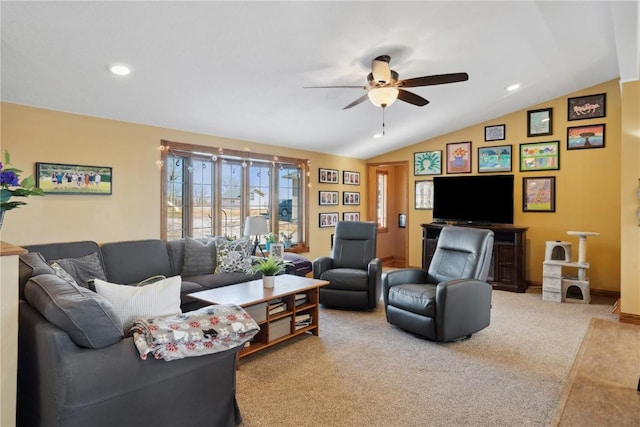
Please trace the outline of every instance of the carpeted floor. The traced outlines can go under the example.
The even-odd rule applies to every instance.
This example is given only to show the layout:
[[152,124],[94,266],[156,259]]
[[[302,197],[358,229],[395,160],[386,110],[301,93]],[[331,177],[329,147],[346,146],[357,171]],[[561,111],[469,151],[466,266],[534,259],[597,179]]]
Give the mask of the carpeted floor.
[[552,425],[557,426],[598,426],[635,427],[640,425],[640,393],[637,389],[640,376],[640,326],[593,318],[590,324],[572,368]]
[[242,359],[237,378],[237,395],[245,427],[278,426],[548,426],[553,420],[575,358],[592,318],[617,320],[611,312],[612,301],[595,298],[588,304],[543,302],[538,291],[519,294],[495,290],[493,294],[492,322],[490,327],[461,342],[440,344],[418,338],[386,323],[382,305],[372,312],[353,312],[321,308],[320,337],[306,335]]

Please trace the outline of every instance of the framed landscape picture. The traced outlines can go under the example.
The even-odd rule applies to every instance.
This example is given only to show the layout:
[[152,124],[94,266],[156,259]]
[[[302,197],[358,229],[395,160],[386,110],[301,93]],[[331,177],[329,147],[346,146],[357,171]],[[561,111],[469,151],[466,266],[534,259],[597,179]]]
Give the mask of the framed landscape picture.
[[418,152],[414,153],[414,176],[427,175],[437,175],[442,173],[442,151],[436,150],[438,151],[432,151]]
[[606,117],[606,93],[602,93],[600,94],[568,98],[568,121]]
[[520,171],[560,170],[559,161],[559,141],[552,141],[550,142],[532,143],[520,144]]
[[40,188],[47,194],[67,194],[90,195],[112,195],[112,168],[104,166],[94,166],[37,162],[36,165],[36,186]]
[[581,126],[567,128],[567,150],[579,149],[600,148],[604,148],[605,144],[605,124],[599,124],[595,125]]
[[523,212],[555,212],[555,177],[551,176],[545,176],[547,177],[523,178]]
[[462,173],[471,173],[471,142],[461,142],[459,143],[449,143],[446,145],[447,167],[447,174]]
[[501,145],[503,146],[479,147],[478,150],[478,173],[497,172],[507,172],[512,170],[512,145]]
[[552,134],[552,108],[547,108],[545,109],[531,110],[527,112],[527,136],[530,137],[550,135]]

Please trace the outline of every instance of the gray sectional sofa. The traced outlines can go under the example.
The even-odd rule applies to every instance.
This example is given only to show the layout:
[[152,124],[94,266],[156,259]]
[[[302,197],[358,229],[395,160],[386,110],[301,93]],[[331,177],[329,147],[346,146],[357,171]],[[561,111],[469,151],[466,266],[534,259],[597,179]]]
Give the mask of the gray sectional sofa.
[[254,276],[236,272],[214,274],[210,265],[207,270],[197,271],[201,262],[188,256],[185,241],[140,240],[102,244],[89,241],[26,246],[30,253],[21,257],[20,266],[18,393],[17,422],[20,426],[137,426],[141,424],[159,426],[231,426],[239,424],[241,420],[235,396],[235,375],[238,347],[217,353],[167,362],[155,359],[141,360],[131,337],[124,337],[109,321],[109,312],[92,291],[81,286],[72,287],[49,266],[51,260],[67,261],[84,257],[96,259],[104,274],[104,280],[120,284],[135,284],[156,275],[172,276],[190,273],[182,276],[181,307],[183,312],[202,307],[200,303],[185,296],[190,292],[251,280]]

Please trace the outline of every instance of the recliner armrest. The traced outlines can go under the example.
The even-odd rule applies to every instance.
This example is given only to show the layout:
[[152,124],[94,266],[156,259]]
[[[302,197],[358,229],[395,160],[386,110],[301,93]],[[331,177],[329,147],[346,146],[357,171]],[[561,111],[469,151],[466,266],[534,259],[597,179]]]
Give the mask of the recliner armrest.
[[440,340],[447,341],[466,335],[488,326],[491,306],[492,287],[488,282],[472,279],[457,279],[438,283],[436,290],[436,316],[437,334]]
[[313,275],[314,279],[320,279],[320,275],[325,271],[333,268],[333,259],[328,256],[324,256],[315,259],[312,263],[312,267]]
[[410,283],[427,283],[428,275],[426,270],[414,268],[404,268],[406,269],[393,270],[384,274],[382,278],[382,291],[384,304],[387,305],[388,301],[388,293],[390,288],[394,286]]

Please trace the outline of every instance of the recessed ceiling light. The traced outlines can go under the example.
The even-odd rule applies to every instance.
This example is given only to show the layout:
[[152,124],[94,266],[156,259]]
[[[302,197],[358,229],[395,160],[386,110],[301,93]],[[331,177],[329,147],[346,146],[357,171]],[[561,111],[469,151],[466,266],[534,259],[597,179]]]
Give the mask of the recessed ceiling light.
[[519,83],[515,83],[510,85],[505,88],[506,91],[511,92],[516,90],[520,88],[520,84]]
[[124,64],[113,64],[108,66],[109,71],[114,74],[120,76],[126,76],[130,74],[132,69],[128,66]]

